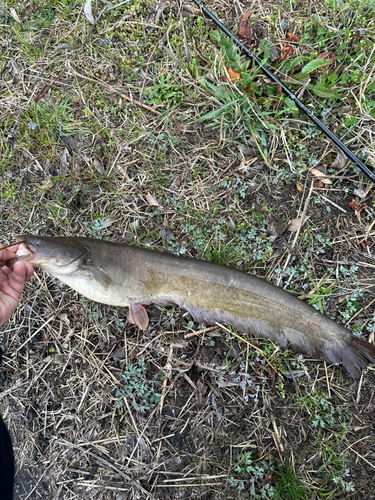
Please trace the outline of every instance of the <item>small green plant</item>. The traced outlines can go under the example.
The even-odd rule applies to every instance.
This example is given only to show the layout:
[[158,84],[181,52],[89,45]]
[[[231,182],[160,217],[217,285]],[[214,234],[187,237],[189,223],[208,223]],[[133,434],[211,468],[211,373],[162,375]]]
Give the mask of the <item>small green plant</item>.
[[273,475],[276,493],[272,498],[274,500],[304,500],[309,498],[309,492],[303,485],[302,481],[295,472],[292,466],[287,461],[278,468],[275,468]]
[[255,461],[252,456],[252,452],[245,452],[237,455],[235,460],[236,462],[234,470],[240,477],[239,479],[231,477],[228,480],[229,485],[238,489],[243,497],[254,500],[271,498],[275,495],[276,491],[269,483],[268,480],[273,470],[272,461],[263,460]]
[[301,397],[297,396],[297,402],[301,406],[308,412],[311,423],[318,431],[318,435],[317,440],[320,447],[320,454],[323,463],[317,472],[322,473],[326,482],[331,481],[337,486],[339,486],[346,491],[353,491],[354,486],[353,483],[344,479],[351,473],[345,465],[347,460],[342,454],[343,440],[348,431],[348,423],[352,416],[351,412],[342,407],[336,407],[332,404],[328,395],[317,392],[307,396]]
[[3,185],[1,188],[1,195],[6,201],[10,201],[14,200],[17,194],[17,187],[14,183],[9,180],[7,180]]
[[64,136],[67,136],[84,132],[84,130],[79,128],[82,123],[75,120],[71,104],[67,102],[61,101],[54,105],[39,102],[30,106],[30,116],[33,121],[29,123],[29,128],[37,126],[39,130],[53,137],[57,140]]
[[159,403],[161,396],[157,391],[164,377],[163,372],[159,372],[157,376],[152,379],[148,379],[146,375],[147,369],[144,358],[141,358],[134,364],[127,365],[126,370],[122,376],[123,387],[119,390],[116,391],[116,398],[119,398],[115,405],[120,409],[123,405],[123,400],[126,399],[130,402],[133,408],[139,413],[143,414]]

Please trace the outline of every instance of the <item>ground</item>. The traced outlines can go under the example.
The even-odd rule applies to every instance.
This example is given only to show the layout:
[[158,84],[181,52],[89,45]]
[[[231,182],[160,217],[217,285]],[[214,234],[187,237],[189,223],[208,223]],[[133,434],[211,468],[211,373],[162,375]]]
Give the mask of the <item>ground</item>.
[[[165,1],[92,2],[92,14],[97,23],[92,27],[88,7],[65,1],[40,3],[11,1],[1,5],[0,194],[1,212],[0,237],[5,245],[24,233],[58,236],[80,235],[107,239],[206,260],[236,268],[281,285],[366,340],[374,341],[373,243],[374,199],[372,182],[353,164],[348,164],[332,143],[250,62],[239,55],[192,3]],[[204,328],[178,308],[149,305],[150,326],[143,332],[127,322],[126,309],[92,303],[37,268],[12,319],[1,328],[4,357],[0,372],[0,409],[12,435],[16,460],[16,499],[224,499],[250,498],[307,499],[375,499],[374,370],[370,366],[357,381],[344,376],[342,368],[283,350],[266,340],[254,339],[225,325]],[[206,5],[277,73],[307,105],[372,170],[375,158],[374,3],[351,0],[253,2],[210,0]]]

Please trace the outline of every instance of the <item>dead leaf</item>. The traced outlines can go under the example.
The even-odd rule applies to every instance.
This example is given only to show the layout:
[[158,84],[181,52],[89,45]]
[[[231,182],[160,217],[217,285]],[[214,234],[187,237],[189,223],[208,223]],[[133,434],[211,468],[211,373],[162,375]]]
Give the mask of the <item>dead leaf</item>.
[[349,202],[348,204],[350,208],[351,208],[356,211],[360,212],[361,210],[361,209],[357,204],[353,202]]
[[119,347],[117,347],[113,353],[113,357],[114,361],[117,361],[125,359],[125,352],[123,348]]
[[197,406],[201,411],[204,407],[206,403],[206,398],[204,397],[207,392],[208,387],[200,380],[198,380],[197,387],[196,397],[197,401]]
[[249,12],[242,15],[239,22],[239,29],[238,33],[241,38],[244,39],[245,43],[243,44],[247,47],[250,47],[251,42],[252,38],[252,31],[249,20],[252,14],[253,13]]
[[[286,43],[284,44],[283,44],[281,57],[279,58],[279,62],[280,61],[284,60],[287,56],[292,55],[294,51],[293,47],[288,44],[290,43]],[[299,41],[299,37],[290,32],[287,33],[287,38],[283,40],[286,42],[297,42]]]
[[273,368],[269,367],[266,368],[266,369],[269,374],[272,381],[273,382],[275,381],[277,373]]
[[61,135],[60,138],[63,143],[72,151],[75,151],[77,148],[78,144],[78,140],[75,136],[71,135],[69,136],[65,135]]
[[300,228],[302,220],[302,218],[296,218],[292,220],[291,220],[288,226],[287,225],[287,230],[289,230],[291,232],[295,232]]
[[347,159],[345,155],[340,151],[339,150],[335,159],[331,165],[331,168],[340,169],[344,168],[347,162]]
[[279,59],[279,61],[283,61],[287,56],[291,56],[293,53],[293,49],[291,46],[287,45],[283,45],[282,49],[282,53]]
[[299,41],[299,37],[290,32],[287,33],[287,38],[283,40],[290,42],[297,42]]
[[146,200],[150,206],[155,206],[161,209],[163,209],[163,208],[157,201],[149,192],[146,197]]
[[56,354],[53,358],[53,362],[56,364],[62,364],[66,362],[67,358],[67,356],[63,354]]
[[231,79],[232,84],[240,79],[240,74],[234,71],[233,71],[231,67],[228,68],[228,73]]
[[92,12],[92,0],[87,0],[84,6],[84,14],[87,20],[93,25],[95,24],[95,21]]
[[[332,63],[336,62],[337,58],[335,54],[332,52],[321,52],[317,57],[317,59],[326,59],[330,61],[332,61]],[[319,72],[324,73],[326,70],[328,65],[325,64],[319,68]]]
[[267,229],[267,235],[270,236],[271,241],[274,241],[278,236],[284,232],[284,227],[282,223],[275,219],[271,220]]
[[61,176],[65,176],[68,172],[70,168],[72,160],[71,156],[68,149],[66,148],[65,148],[61,156],[61,164],[59,168],[58,169],[58,175]]
[[363,190],[359,188],[355,189],[354,190],[354,194],[362,199],[365,199],[366,196],[366,192]]
[[301,183],[299,179],[296,184],[297,191],[298,190],[301,194],[304,190],[304,185],[302,184]]
[[9,8],[10,14],[16,22],[17,22],[21,24],[21,20],[20,20],[18,15],[14,8],[12,7]]
[[182,132],[182,128],[180,124],[176,118],[175,114],[173,114],[172,117],[174,123],[177,131],[180,135]]
[[272,62],[276,61],[279,57],[280,51],[279,47],[275,45],[272,45],[271,48],[271,60]]
[[315,180],[314,183],[314,187],[319,188],[323,188],[324,186],[324,182],[323,184],[322,180]]
[[332,184],[332,181],[326,177],[325,178],[325,174],[319,170],[315,168],[311,168],[310,173],[316,177],[318,177],[321,182],[325,184]]
[[7,66],[11,74],[14,78],[16,82],[20,80],[19,76],[21,72],[21,68],[20,67],[14,59],[10,59],[7,64]]
[[201,13],[200,12],[200,10],[194,5],[190,3],[183,3],[182,9],[182,13],[186,12],[187,15],[192,15]]

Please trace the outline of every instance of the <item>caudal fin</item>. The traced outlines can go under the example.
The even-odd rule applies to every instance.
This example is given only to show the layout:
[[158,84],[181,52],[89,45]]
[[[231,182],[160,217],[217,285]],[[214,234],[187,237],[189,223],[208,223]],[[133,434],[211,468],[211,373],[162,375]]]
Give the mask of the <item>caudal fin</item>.
[[350,339],[350,341],[342,351],[342,361],[344,373],[346,373],[353,378],[358,378],[361,374],[361,369],[366,367],[370,364],[375,364],[375,345],[369,343],[353,335]]

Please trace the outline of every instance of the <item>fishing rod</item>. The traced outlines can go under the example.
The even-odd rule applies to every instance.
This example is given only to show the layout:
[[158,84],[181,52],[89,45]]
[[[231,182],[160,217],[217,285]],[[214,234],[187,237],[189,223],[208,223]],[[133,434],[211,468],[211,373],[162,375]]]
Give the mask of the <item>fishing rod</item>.
[[220,21],[213,13],[198,0],[193,0],[194,3],[202,10],[204,14],[214,22],[241,50],[245,54],[251,59],[254,60],[259,67],[265,74],[269,78],[280,86],[285,94],[291,99],[300,110],[304,112],[331,141],[353,162],[361,169],[363,173],[369,177],[375,185],[375,174],[351,151],[314,115],[312,111],[308,109],[284,83],[266,66],[262,62],[254,53],[250,50],[224,25]]

